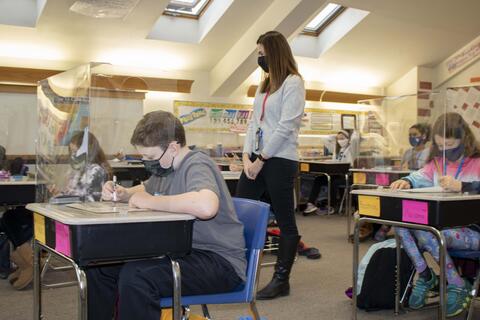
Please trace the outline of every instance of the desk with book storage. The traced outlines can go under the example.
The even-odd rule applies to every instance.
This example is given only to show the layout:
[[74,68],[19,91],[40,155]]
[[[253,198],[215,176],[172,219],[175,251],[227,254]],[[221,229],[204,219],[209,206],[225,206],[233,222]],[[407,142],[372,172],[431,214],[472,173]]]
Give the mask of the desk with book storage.
[[142,259],[153,259],[166,255],[171,259],[174,283],[173,292],[174,320],[180,320],[181,308],[180,268],[175,259],[189,253],[191,249],[194,217],[190,215],[155,211],[107,213],[98,214],[64,206],[39,203],[28,204],[26,208],[33,212],[34,220],[34,319],[40,320],[42,316],[41,300],[40,254],[42,249],[69,262],[74,268],[78,285],[78,319],[87,320],[87,281],[84,268],[93,266]]

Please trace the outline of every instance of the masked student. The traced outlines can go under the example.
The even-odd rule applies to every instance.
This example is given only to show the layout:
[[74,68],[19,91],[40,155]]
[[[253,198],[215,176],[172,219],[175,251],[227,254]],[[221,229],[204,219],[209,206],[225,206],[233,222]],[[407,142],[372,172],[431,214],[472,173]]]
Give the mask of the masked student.
[[[88,201],[100,200],[101,196],[102,185],[107,181],[111,173],[111,169],[101,148],[98,141],[94,135],[89,132],[87,136],[84,131],[74,134],[69,143],[69,158],[70,166],[67,175],[67,183],[65,188],[58,190],[54,187],[50,188],[51,195],[56,195],[60,194],[78,196]],[[11,261],[15,263],[17,269],[9,275],[8,280],[15,289],[21,290],[29,286],[33,278],[33,255],[31,243],[30,241],[33,235],[33,222],[31,212],[24,207],[17,207],[17,208],[9,210],[4,214],[0,222],[8,238],[13,246],[13,250],[11,254]],[[83,144],[88,153],[76,154]]]
[[[340,130],[335,137],[335,147],[332,159],[333,160],[341,162],[347,162],[352,165],[355,158],[358,154],[358,146],[359,138],[357,133],[353,131]],[[325,177],[321,176],[315,178],[313,186],[309,196],[308,203],[303,213],[308,214],[315,212],[319,209],[316,204],[316,199],[318,198],[321,188],[326,182]],[[345,181],[343,176],[332,176],[332,193],[334,201],[338,204],[340,196],[340,191],[339,193],[340,185]]]
[[424,166],[428,158],[430,151],[428,145],[430,138],[430,125],[423,123],[419,123],[414,125],[409,128],[409,141],[411,148],[406,151],[403,156],[401,164],[402,169],[409,170],[418,170]]
[[[421,169],[391,184],[391,189],[403,189],[427,187],[439,185],[448,190],[460,191],[464,186],[465,190],[477,188],[480,178],[480,147],[468,125],[458,113],[448,113],[439,117],[433,127],[432,133],[433,137],[431,149],[426,165]],[[421,253],[425,251],[429,252],[438,264],[439,258],[439,245],[433,234],[429,232],[404,228],[395,228],[403,246],[413,263],[419,276],[413,287],[409,300],[409,307],[413,309],[419,309],[424,306],[429,292],[438,285],[437,277],[428,264]],[[459,314],[469,305],[471,286],[470,282],[460,276],[451,258],[447,253],[446,258],[447,296],[447,316],[451,317]],[[445,238],[447,249],[460,250],[480,250],[480,235],[477,224],[460,228],[445,229],[441,231]]]
[[[119,186],[115,188],[118,201],[129,202],[130,206],[154,210],[191,214],[198,219],[194,224],[192,249],[191,253],[177,260],[182,270],[182,295],[211,294],[231,291],[246,281],[246,266],[245,243],[242,223],[238,220],[230,194],[222,175],[214,161],[205,153],[190,150],[187,146],[184,128],[179,119],[169,112],[155,111],[145,115],[136,126],[130,142],[142,156],[145,167],[152,175],[145,183],[129,188]],[[173,285],[171,264],[168,258],[128,262],[120,265],[91,267],[86,270],[88,282],[88,318],[98,320],[111,320],[118,300],[116,313],[118,320],[134,319],[157,320],[161,317],[160,298],[171,296]],[[108,181],[103,188],[103,198],[110,201],[113,196],[113,181]]]
[[[429,144],[431,128],[429,124],[423,123],[419,123],[409,127],[409,142],[411,146],[403,155],[401,165],[402,169],[407,170],[417,170],[423,168],[427,161],[430,151]],[[374,237],[375,241],[380,242],[385,240],[390,229],[390,226],[382,225],[376,232]]]

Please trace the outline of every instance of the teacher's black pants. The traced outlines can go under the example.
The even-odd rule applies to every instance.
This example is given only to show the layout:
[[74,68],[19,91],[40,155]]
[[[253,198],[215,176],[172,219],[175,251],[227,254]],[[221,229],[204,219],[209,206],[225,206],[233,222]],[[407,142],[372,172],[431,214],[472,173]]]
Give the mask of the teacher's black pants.
[[[140,319],[145,320],[159,320],[161,315],[160,298],[173,296],[173,275],[169,258],[154,259],[130,262],[124,264],[98,267],[90,267],[86,269],[87,280],[88,320],[111,320],[117,303],[117,319],[122,320]],[[191,295],[221,293],[231,291],[241,284],[241,280],[229,262],[219,255],[211,251],[193,249],[190,254],[177,260],[180,266],[181,274],[181,285],[182,295]]]
[[[236,197],[245,198],[256,200],[260,200],[264,194],[268,194],[271,201],[272,209],[276,219],[282,235],[289,236],[297,236],[298,232],[294,212],[295,212],[294,203],[294,188],[295,180],[298,174],[298,162],[282,158],[270,158],[265,163],[262,169],[254,181],[247,178],[243,171],[237,186]],[[255,161],[257,155],[253,155],[250,161]]]

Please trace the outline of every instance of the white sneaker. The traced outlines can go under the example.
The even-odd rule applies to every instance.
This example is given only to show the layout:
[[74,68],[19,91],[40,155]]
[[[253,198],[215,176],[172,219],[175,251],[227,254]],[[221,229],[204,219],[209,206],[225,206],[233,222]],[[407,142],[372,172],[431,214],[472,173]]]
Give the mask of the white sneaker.
[[311,203],[307,203],[307,206],[305,210],[304,209],[304,213],[308,213],[306,214],[312,213],[318,210],[318,207],[317,207]]

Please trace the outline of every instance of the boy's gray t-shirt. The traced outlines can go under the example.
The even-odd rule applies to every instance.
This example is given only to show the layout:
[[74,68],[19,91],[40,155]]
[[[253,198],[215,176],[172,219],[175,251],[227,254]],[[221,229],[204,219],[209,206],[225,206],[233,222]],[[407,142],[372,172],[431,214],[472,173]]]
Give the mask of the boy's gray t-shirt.
[[212,251],[218,254],[230,262],[232,266],[242,280],[246,280],[246,256],[245,243],[243,233],[243,224],[238,220],[229,191],[221,173],[212,159],[205,154],[199,151],[190,151],[182,161],[177,169],[166,177],[151,176],[144,184],[147,192],[153,195],[175,195],[205,189],[211,190],[219,197],[219,210],[216,216],[209,220],[198,220],[194,223],[192,248],[198,249]]

